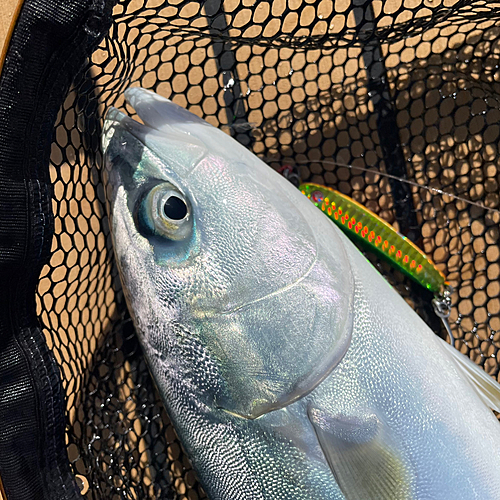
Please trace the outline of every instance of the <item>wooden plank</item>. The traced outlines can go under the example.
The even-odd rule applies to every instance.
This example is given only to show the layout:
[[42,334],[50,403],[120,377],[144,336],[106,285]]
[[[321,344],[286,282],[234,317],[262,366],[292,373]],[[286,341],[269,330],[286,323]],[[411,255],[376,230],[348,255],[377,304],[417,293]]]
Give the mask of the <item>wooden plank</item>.
[[0,17],[0,73],[3,64],[14,26],[22,6],[24,0],[1,0]]

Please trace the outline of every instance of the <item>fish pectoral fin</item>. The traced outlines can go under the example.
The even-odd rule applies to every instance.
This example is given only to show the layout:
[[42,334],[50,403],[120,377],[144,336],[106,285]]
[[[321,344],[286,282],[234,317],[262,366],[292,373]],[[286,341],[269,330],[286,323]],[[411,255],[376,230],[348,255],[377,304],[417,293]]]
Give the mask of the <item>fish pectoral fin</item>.
[[484,404],[495,411],[500,412],[500,384],[493,378],[489,375],[479,366],[468,357],[460,352],[445,341],[441,339],[442,345],[454,361],[457,367],[463,376],[471,385]]
[[412,499],[411,488],[411,472],[403,462],[389,436],[389,429],[373,413],[363,412],[356,415],[332,415],[320,409],[309,408],[309,419],[313,425],[321,447],[333,474],[339,486],[347,500],[408,500]]

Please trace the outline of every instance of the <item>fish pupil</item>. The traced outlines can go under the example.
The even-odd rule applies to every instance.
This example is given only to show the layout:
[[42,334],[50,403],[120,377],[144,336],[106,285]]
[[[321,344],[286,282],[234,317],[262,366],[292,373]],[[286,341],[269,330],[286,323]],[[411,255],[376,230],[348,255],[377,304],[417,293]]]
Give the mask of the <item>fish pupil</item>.
[[187,214],[187,206],[185,202],[181,199],[175,196],[170,196],[165,202],[163,208],[165,216],[172,220],[180,220],[184,219]]

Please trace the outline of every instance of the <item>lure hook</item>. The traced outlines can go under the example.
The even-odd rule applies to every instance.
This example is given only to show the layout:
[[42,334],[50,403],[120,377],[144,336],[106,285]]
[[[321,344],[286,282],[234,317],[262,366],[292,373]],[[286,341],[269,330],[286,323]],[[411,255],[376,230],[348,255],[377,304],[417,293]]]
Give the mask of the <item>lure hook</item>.
[[455,340],[453,335],[451,329],[448,319],[451,313],[451,296],[453,292],[452,285],[446,284],[442,293],[436,294],[432,301],[433,308],[435,313],[441,320],[446,330],[452,347],[455,347]]
[[277,171],[284,177],[297,187],[299,187],[301,180],[299,173],[296,167],[292,165],[288,164],[284,164],[284,165],[280,167]]

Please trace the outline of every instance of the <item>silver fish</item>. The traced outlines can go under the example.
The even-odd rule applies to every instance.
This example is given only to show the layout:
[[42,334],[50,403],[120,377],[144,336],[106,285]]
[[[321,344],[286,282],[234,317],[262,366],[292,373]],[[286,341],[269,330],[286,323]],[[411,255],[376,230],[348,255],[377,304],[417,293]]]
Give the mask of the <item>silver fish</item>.
[[107,199],[115,252],[126,299],[152,373],[169,414],[211,500],[448,500],[500,500],[500,426],[487,404],[498,409],[499,386],[476,365],[436,337],[424,323],[343,234],[294,187],[233,139],[170,101],[144,89],[133,88],[124,93],[145,126],[113,108],[108,111],[103,134]]

